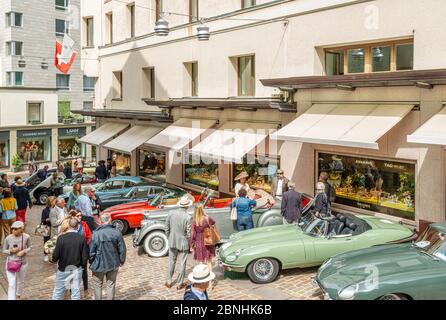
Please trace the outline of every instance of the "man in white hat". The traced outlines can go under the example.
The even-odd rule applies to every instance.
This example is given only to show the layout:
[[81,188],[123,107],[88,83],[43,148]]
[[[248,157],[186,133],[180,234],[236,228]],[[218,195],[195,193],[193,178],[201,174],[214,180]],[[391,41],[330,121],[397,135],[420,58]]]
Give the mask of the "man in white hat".
[[185,273],[187,258],[189,251],[189,240],[191,221],[191,217],[187,209],[193,205],[193,201],[187,196],[183,196],[178,203],[179,209],[170,211],[166,220],[166,234],[169,244],[169,260],[167,276],[167,280],[164,285],[168,288],[171,288],[174,284],[173,277],[177,260],[179,260],[180,264],[177,278],[175,282],[177,286],[177,290],[183,289],[186,285],[184,282]]
[[209,300],[207,290],[211,281],[215,278],[215,273],[211,272],[206,264],[200,264],[195,266],[192,273],[188,277],[189,281],[193,284],[187,286],[185,292],[184,296],[184,300]]

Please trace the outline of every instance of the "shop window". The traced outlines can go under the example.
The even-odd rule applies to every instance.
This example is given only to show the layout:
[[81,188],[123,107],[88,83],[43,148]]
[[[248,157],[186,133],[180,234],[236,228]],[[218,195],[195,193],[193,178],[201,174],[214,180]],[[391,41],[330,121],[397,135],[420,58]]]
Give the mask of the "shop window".
[[190,0],[189,7],[189,12],[190,18],[189,22],[195,22],[199,20],[199,0]]
[[22,21],[23,23],[23,15],[22,13],[12,12],[8,12],[10,13],[6,13],[6,26],[9,27],[21,27],[23,26]]
[[255,96],[255,56],[243,56],[237,58],[237,63],[238,85],[238,96]]
[[152,67],[142,68],[143,73],[143,77],[142,86],[143,90],[142,91],[142,97],[144,98],[148,98],[155,99],[155,69]]
[[250,157],[245,156],[242,164],[233,164],[233,178],[245,170],[248,173],[249,177],[247,180],[249,186],[254,189],[261,189],[271,194],[272,183],[277,171],[279,167],[279,159],[263,156],[255,156],[257,157],[249,156]]
[[83,91],[94,91],[95,89],[95,84],[97,79],[98,78],[94,77],[83,76]]
[[94,45],[94,19],[93,17],[89,17],[84,19],[85,27],[85,32],[86,38],[85,42],[86,46],[91,47],[95,46]]
[[353,49],[347,50],[348,72],[351,73],[363,73],[365,70],[365,49],[361,48],[357,48],[359,49]]
[[159,151],[139,150],[139,171],[137,175],[150,178],[155,180],[164,182],[166,179],[166,167],[165,169],[166,161],[166,153]]
[[55,22],[55,32],[57,37],[64,37],[65,34],[69,34],[69,22],[64,20],[58,19],[56,19]]
[[326,70],[326,74],[327,76],[336,75],[343,75],[344,73],[344,52],[342,51],[327,51],[325,57]]
[[78,158],[79,156],[86,157],[86,148],[85,144],[80,143],[79,139],[86,135],[86,127],[76,128],[59,128],[58,133],[58,155],[60,160],[73,159]]
[[390,160],[384,160],[362,157],[357,157],[325,153],[317,153],[318,165],[318,175],[323,171],[327,172],[329,176],[329,181],[336,190],[336,203],[349,206],[381,213],[403,218],[411,220],[415,220],[415,164],[408,163]]
[[412,70],[413,68],[413,50],[414,52],[413,44],[402,44],[396,46],[396,69],[399,70]]
[[116,100],[121,100],[122,98],[122,85],[123,87],[122,80],[122,71],[116,71],[112,73],[113,77],[113,99]]
[[23,86],[23,72],[7,72],[6,75],[6,81],[7,85],[12,86]]
[[116,163],[116,166],[118,175],[130,175],[131,173],[131,157],[130,155],[118,152],[114,152],[110,150],[109,151],[109,158]]
[[40,162],[44,162],[51,161],[51,130],[38,130],[34,131],[26,131],[22,133],[18,130],[17,149],[17,153],[23,162],[34,161]]
[[38,102],[33,103],[29,102],[31,103],[27,103],[27,123],[30,124],[39,124],[43,123],[43,108],[42,103]]
[[13,55],[18,56],[24,55],[23,54],[23,42],[17,41],[10,41],[6,42],[6,54],[9,56]]
[[377,72],[390,71],[391,69],[391,47],[389,46],[384,46],[380,47],[373,47],[372,50],[372,70],[373,72]]
[[0,167],[8,167],[9,165],[9,132],[0,132]]
[[59,90],[70,90],[70,75],[62,74],[56,74],[56,88]]
[[191,156],[189,164],[185,164],[184,175],[185,173],[184,182],[197,186],[207,188],[214,190],[219,190],[219,183],[218,164],[213,163],[207,164],[202,161],[196,162],[194,160]]
[[256,5],[256,0],[241,0],[241,5],[242,9],[248,8],[252,7]]

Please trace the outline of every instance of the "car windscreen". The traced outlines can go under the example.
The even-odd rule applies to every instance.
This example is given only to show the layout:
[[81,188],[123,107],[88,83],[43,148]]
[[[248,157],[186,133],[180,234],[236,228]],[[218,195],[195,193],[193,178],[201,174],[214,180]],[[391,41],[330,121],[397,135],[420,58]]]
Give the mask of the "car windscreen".
[[324,234],[325,226],[326,222],[325,221],[318,218],[311,214],[307,215],[301,219],[300,223],[298,224],[302,231],[308,234],[316,236],[320,236]]
[[434,227],[428,227],[418,238],[414,243],[416,247],[432,255],[437,256],[443,260],[445,260],[446,252],[446,243],[445,235]]

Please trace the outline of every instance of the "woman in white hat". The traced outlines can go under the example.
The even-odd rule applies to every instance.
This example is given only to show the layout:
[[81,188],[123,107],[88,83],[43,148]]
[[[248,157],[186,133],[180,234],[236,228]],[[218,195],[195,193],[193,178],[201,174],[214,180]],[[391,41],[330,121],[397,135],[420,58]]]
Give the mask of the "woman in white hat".
[[245,171],[243,171],[234,178],[235,181],[237,181],[236,186],[235,184],[234,190],[236,197],[239,197],[239,192],[241,189],[245,189],[248,193],[250,190],[250,188],[247,182],[247,178],[249,177],[248,173]]
[[206,264],[200,264],[195,266],[191,274],[188,275],[188,280],[192,283],[186,287],[184,296],[184,300],[209,300],[207,290],[211,281],[215,279],[215,275],[209,268]]
[[27,267],[26,255],[28,254],[31,249],[31,245],[30,236],[24,232],[24,223],[20,221],[15,221],[11,227],[12,233],[6,237],[3,247],[3,253],[7,255],[6,266],[6,271],[8,282],[8,300],[13,300],[20,299],[24,285],[24,279]]

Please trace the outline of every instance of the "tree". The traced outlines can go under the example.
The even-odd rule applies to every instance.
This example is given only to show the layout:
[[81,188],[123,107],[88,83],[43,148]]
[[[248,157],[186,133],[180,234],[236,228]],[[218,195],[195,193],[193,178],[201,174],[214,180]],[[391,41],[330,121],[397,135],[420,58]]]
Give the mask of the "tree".
[[22,165],[22,160],[21,160],[19,155],[17,154],[15,154],[12,159],[12,164],[13,168],[17,169],[21,167]]

